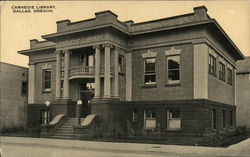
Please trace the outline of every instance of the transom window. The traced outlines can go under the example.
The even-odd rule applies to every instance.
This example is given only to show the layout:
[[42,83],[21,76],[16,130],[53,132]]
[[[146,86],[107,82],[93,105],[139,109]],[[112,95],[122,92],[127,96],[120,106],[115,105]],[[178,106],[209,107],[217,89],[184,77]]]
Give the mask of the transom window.
[[232,71],[229,67],[228,69],[227,72],[228,70],[227,83],[231,85],[232,85],[233,78],[232,74]]
[[167,59],[167,83],[180,83],[180,55],[177,55],[173,56],[168,56]]
[[167,129],[170,130],[180,130],[181,128],[181,120],[180,109],[168,109],[167,112]]
[[150,129],[154,130],[156,127],[156,114],[155,109],[145,109],[144,112],[144,128],[146,129]]
[[43,85],[44,91],[51,91],[51,70],[49,69],[45,69],[47,70],[43,70]]
[[155,66],[156,58],[147,58],[145,59],[144,60],[144,84],[147,85],[151,85],[156,84],[156,75]]
[[225,80],[225,66],[221,61],[219,64],[219,79],[223,80],[224,82]]
[[212,76],[216,76],[216,58],[210,54],[209,55],[209,74],[214,75]]

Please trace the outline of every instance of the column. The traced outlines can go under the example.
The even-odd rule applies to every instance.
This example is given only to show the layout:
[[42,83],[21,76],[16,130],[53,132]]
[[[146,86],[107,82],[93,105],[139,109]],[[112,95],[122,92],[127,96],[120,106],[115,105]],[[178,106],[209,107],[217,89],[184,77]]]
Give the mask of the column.
[[56,99],[60,99],[61,97],[61,53],[60,51],[56,51],[56,92],[55,97]]
[[64,53],[64,80],[63,84],[64,82],[63,87],[63,98],[65,99],[69,99],[69,66],[70,52],[67,50],[65,50]]
[[116,46],[114,54],[114,97],[117,98],[118,98],[119,94],[119,88],[118,90],[119,84],[118,84],[119,82],[119,75],[118,71],[119,65],[119,50]]
[[35,65],[33,64],[29,64],[29,73],[28,88],[28,102],[29,104],[33,104],[34,103],[35,91]]
[[110,98],[111,96],[111,80],[110,77],[111,79],[110,75],[111,77],[110,72],[110,52],[111,46],[110,44],[106,44],[104,45],[105,51],[105,57],[104,72],[104,97],[106,98]]
[[100,98],[100,47],[101,46],[97,45],[93,47],[95,50],[95,93],[94,98]]

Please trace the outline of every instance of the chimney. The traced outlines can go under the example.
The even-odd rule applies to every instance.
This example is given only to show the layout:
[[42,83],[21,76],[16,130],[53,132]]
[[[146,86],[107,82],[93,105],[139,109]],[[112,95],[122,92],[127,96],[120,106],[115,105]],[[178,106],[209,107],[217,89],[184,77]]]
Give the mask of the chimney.
[[207,8],[204,6],[197,6],[199,7],[195,7],[193,8],[194,12],[195,20],[204,20],[209,18],[209,16],[207,14]]
[[66,26],[67,28],[67,26],[71,21],[67,19],[65,20],[58,21],[56,22],[57,24],[57,32],[62,32],[62,29],[63,31]]
[[31,40],[30,41],[30,49],[31,49],[35,48],[37,43],[38,43],[38,40],[37,39],[33,39]]
[[96,19],[98,19],[96,20],[101,19],[105,21],[107,20],[110,21],[117,21],[117,18],[118,16],[109,10],[105,11],[95,13]]

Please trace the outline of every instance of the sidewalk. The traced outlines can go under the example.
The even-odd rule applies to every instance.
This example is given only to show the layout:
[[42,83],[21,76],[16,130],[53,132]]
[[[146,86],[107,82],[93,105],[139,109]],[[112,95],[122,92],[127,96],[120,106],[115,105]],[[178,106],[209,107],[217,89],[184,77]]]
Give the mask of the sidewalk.
[[147,152],[151,154],[162,154],[167,153],[192,155],[203,156],[221,156],[240,157],[238,156],[246,157],[250,157],[250,138],[237,144],[230,146],[226,148],[202,147],[198,146],[186,146],[170,145],[148,144],[127,143],[105,142],[86,141],[68,140],[53,139],[41,138],[34,138],[12,137],[1,137],[1,143],[12,144],[16,144],[30,146],[34,145],[50,147],[61,148],[65,148],[84,149],[88,150],[99,151],[105,150],[111,151],[113,150],[123,152],[136,152],[138,153],[143,152],[143,153]]

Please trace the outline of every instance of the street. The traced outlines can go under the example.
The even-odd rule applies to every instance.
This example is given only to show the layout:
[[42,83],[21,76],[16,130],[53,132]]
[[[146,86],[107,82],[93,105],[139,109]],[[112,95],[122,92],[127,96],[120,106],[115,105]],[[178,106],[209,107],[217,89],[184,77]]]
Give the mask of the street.
[[47,138],[33,138],[11,137],[1,137],[1,141],[2,157],[68,157],[72,156],[77,157],[126,157],[130,156],[137,157],[147,157],[151,156],[168,157],[196,157],[200,156],[205,157],[219,156],[244,157],[250,156],[250,138],[237,144],[226,148],[214,148],[210,147],[190,146],[165,145],[149,144],[122,143],[108,142],[79,141],[73,140],[45,139]]

